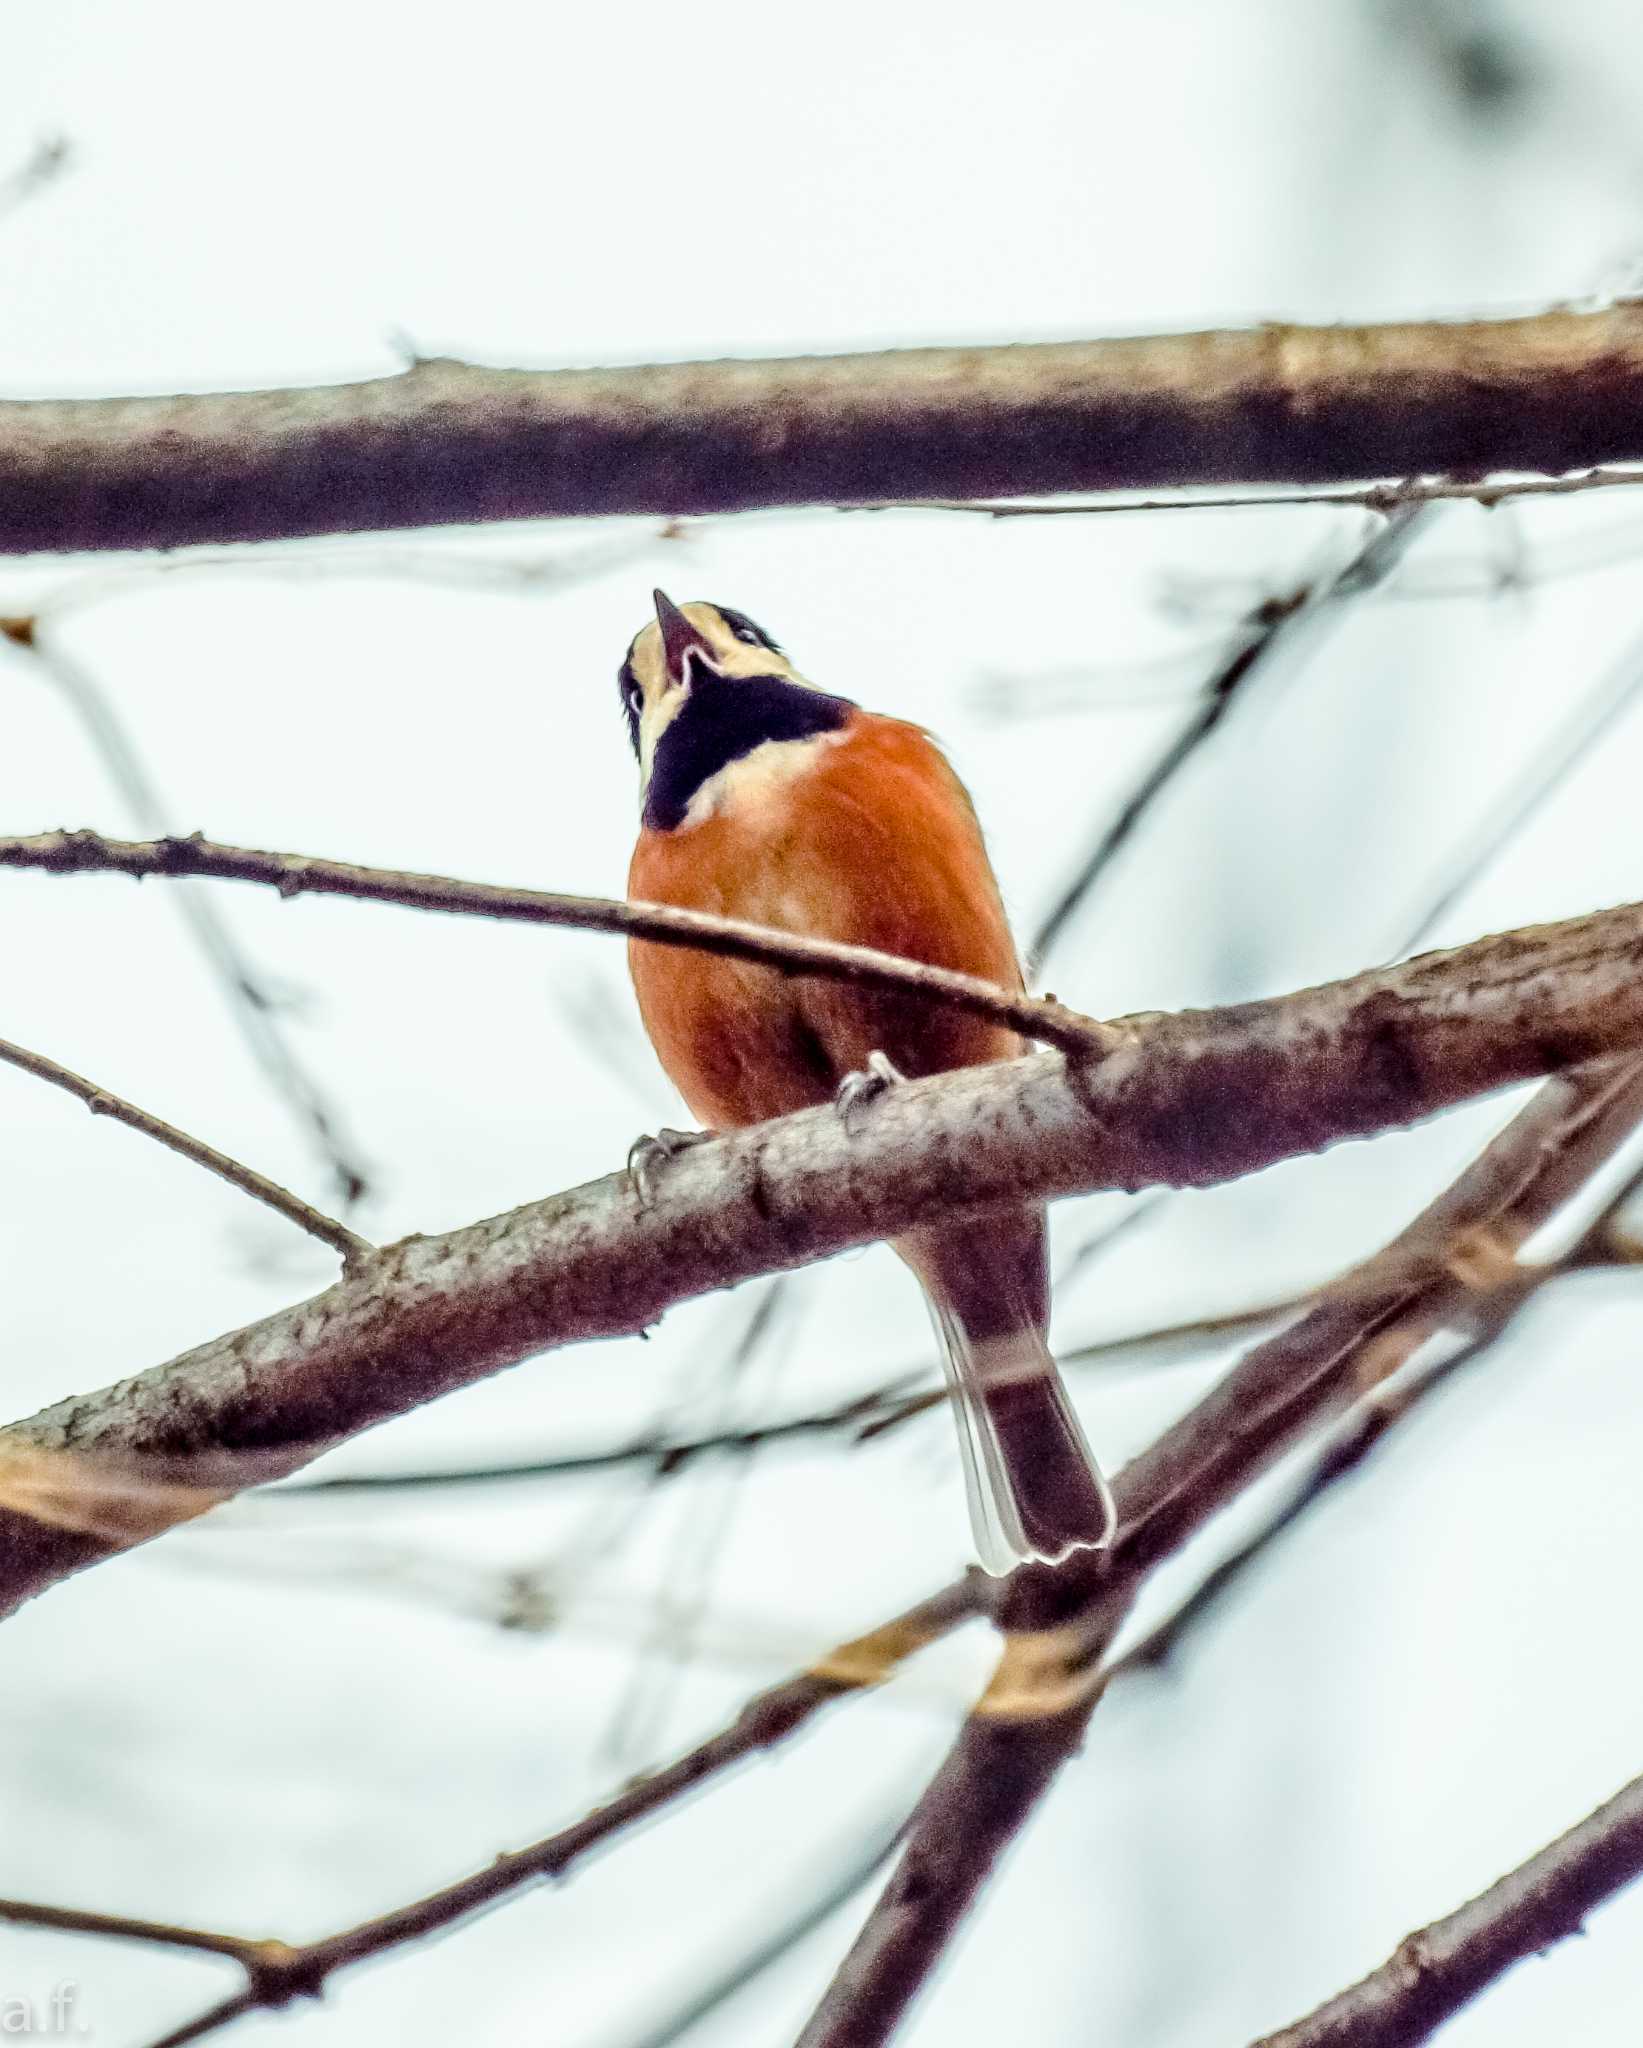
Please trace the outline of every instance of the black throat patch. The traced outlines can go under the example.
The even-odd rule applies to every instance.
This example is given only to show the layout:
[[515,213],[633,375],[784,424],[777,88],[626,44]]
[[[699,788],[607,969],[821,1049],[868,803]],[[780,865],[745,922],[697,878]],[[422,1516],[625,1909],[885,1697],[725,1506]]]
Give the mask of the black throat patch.
[[692,660],[690,697],[658,741],[643,812],[643,824],[651,830],[672,831],[682,823],[691,800],[702,785],[722,768],[767,742],[804,739],[841,730],[855,708],[851,702],[773,675],[725,677],[701,662]]

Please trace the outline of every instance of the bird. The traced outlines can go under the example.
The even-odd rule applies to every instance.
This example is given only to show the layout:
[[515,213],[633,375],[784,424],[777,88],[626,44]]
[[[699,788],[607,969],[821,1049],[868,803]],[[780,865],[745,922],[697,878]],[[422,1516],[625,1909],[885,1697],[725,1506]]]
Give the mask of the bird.
[[[884,951],[1021,989],[1024,977],[971,797],[931,734],[811,684],[764,629],[728,605],[674,602],[657,589],[653,617],[636,634],[617,673],[621,703],[640,774],[640,825],[628,877],[628,900],[678,906]],[[990,1574],[1109,1544],[1115,1508],[1050,1351],[1046,1215],[1042,1204],[1023,1201],[976,1218],[921,1226],[892,1241],[927,1298],[956,1413],[975,1551]],[[704,1132],[663,1134],[663,1148],[832,1101],[847,1109],[895,1081],[1018,1056],[1027,1047],[1009,1027],[911,994],[783,973],[761,963],[630,939],[629,964],[641,1018],[658,1058]]]

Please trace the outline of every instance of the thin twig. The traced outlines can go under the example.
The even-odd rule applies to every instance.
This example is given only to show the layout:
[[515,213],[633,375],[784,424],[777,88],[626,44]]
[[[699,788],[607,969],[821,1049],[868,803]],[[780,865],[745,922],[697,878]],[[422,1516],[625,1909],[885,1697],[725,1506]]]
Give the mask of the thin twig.
[[1643,1115],[1643,1060],[1601,1062],[1547,1084],[1456,1183],[1403,1232],[1290,1328],[1255,1349],[1203,1400],[1117,1477],[1120,1538],[1106,1554],[1077,1553],[1056,1571],[1025,1567],[1004,1590],[999,1612],[1007,1631],[1000,1667],[914,1813],[903,1858],[803,2035],[800,2048],[880,2048],[925,1982],[1000,1856],[1082,1742],[1090,1716],[1112,1675],[1103,1658],[1142,1581],[1316,1421],[1407,1357],[1470,1298],[1463,1272],[1485,1243],[1510,1253],[1624,1142]]
[[94,1115],[106,1116],[139,1132],[212,1173],[283,1216],[342,1255],[345,1271],[352,1271],[373,1255],[377,1247],[342,1223],[326,1215],[289,1190],[246,1165],[46,1057],[8,1041],[0,1040],[0,1059],[79,1098]]
[[0,1899],[0,1920],[107,1938],[194,1948],[231,1957],[248,1972],[246,1988],[156,2044],[155,2048],[198,2039],[247,2012],[319,1995],[330,1978],[343,1969],[454,1925],[489,1904],[543,1878],[561,1878],[575,1863],[619,1833],[660,1811],[742,1759],[788,1740],[826,1706],[889,1679],[906,1659],[970,1619],[978,1610],[973,1582],[967,1577],[864,1635],[843,1643],[805,1671],[751,1699],[728,1727],[666,1768],[627,1787],[606,1805],[529,1847],[500,1855],[480,1870],[407,1905],[319,1940],[295,1945],[192,1930],[113,1915]]
[[53,873],[117,872],[131,876],[206,876],[263,884],[287,899],[309,893],[341,896],[425,910],[605,932],[753,960],[794,974],[810,974],[918,996],[978,1015],[1077,1056],[1111,1050],[1121,1039],[1107,1027],[1053,1000],[1036,998],[957,972],[877,951],[668,906],[521,889],[213,843],[196,834],[131,843],[83,830],[0,839],[0,867],[31,868]]
[[894,1852],[905,1827],[905,1817],[879,1820],[824,1882],[812,1883],[801,1906],[784,1902],[780,1924],[759,1930],[734,1961],[719,1968],[708,1983],[696,1989],[660,2023],[627,2038],[623,2048],[670,2048],[790,1953],[800,1942],[861,1891],[875,1877]]
[[1387,576],[1411,544],[1427,514],[1420,506],[1394,507],[1341,569],[1324,579],[1310,578],[1284,597],[1266,600],[1249,619],[1232,654],[1222,662],[1198,698],[1191,716],[1138,783],[1110,824],[1104,829],[1042,921],[1029,947],[1027,978],[1035,981],[1048,955],[1149,811],[1227,716],[1237,698],[1327,612],[1370,591]]
[[[1337,1485],[1357,1472],[1391,1432],[1402,1425],[1447,1383],[1488,1355],[1532,1299],[1548,1285],[1572,1273],[1638,1263],[1638,1249],[1617,1238],[1619,1217],[1643,1185],[1643,1169],[1638,1170],[1560,1257],[1530,1267],[1517,1260],[1510,1249],[1522,1232],[1490,1233],[1481,1259],[1464,1246],[1455,1262],[1455,1272],[1477,1289],[1466,1310],[1477,1334],[1441,1358],[1371,1393],[1323,1448],[1277,1510],[1227,1556],[1136,1645],[1108,1669],[1108,1678],[1166,1666],[1187,1634],[1223,1608],[1229,1595],[1242,1586],[1252,1569]],[[1408,1344],[1383,1345],[1375,1361],[1376,1371],[1396,1370]]]
[[1573,1828],[1455,1912],[1407,1936],[1379,1968],[1302,2019],[1256,2042],[1253,2048],[1407,2048],[1427,2040],[1448,2019],[1516,1963],[1584,1930],[1585,1916],[1643,1873],[1643,1777],[1639,1777]]
[[[311,1501],[513,1484],[634,1466],[651,1466],[658,1478],[667,1479],[706,1456],[744,1456],[771,1444],[841,1437],[864,1444],[948,1402],[948,1391],[940,1385],[918,1386],[927,1375],[925,1368],[911,1367],[861,1394],[830,1408],[688,1437],[658,1436],[547,1457],[467,1466],[296,1478],[258,1494],[259,1503],[302,1505]],[[1132,1336],[1108,1339],[1058,1354],[1063,1371],[1110,1367],[1153,1348],[1176,1353],[1217,1343],[1304,1308],[1307,1297],[1291,1297],[1224,1314],[1143,1330]]]
[[[769,1445],[814,1437],[832,1438],[866,1430],[870,1424],[904,1416],[913,1397],[887,1398],[886,1390],[878,1389],[833,1409],[689,1437],[643,1438],[589,1451],[512,1463],[315,1478],[298,1477],[258,1496],[259,1501],[299,1503],[367,1495],[501,1485],[615,1469],[649,1466],[660,1479],[670,1478],[707,1455],[746,1455]],[[947,1398],[940,1390],[932,1390],[934,1405]]]
[[1643,642],[1635,642],[1615,665],[1577,705],[1554,733],[1537,744],[1532,765],[1511,790],[1504,795],[1452,865],[1422,911],[1391,950],[1399,958],[1427,940],[1442,919],[1589,754],[1634,706],[1643,690]]
[[[1109,1566],[1087,1559],[1059,1572],[1025,1571],[1004,1591],[1005,1658],[943,1772],[920,1805],[900,1870],[808,2039],[875,2043],[885,2038],[1003,1847],[1076,1745],[1106,1676],[1092,1661],[1158,1552],[1143,1540],[1190,1489],[1194,1512],[1174,1515],[1178,1542],[1236,1489],[1227,1473],[1205,1485],[1206,1468],[1231,1457],[1245,1483],[1356,1381],[1368,1355],[1383,1356],[1388,1332],[1434,1316],[1467,1293],[1454,1268],[1477,1260],[1482,1242],[1512,1245],[1585,1179],[1643,1115],[1643,1062],[1607,1062],[1551,1083],[1423,1217],[1312,1312],[1315,1353],[1302,1362],[1270,1343],[1251,1354],[1229,1379],[1118,1480],[1127,1536]],[[752,1751],[784,1739],[832,1699],[883,1679],[916,1649],[977,1611],[979,1586],[967,1579],[752,1702],[725,1733],[570,1828],[410,1905],[303,1948],[257,1943],[247,1988],[169,2039],[192,2040],[243,2011],[314,1993],[337,1969],[444,1928],[536,1877],[559,1874],[588,1849]],[[19,1918],[49,1913],[58,1927],[143,1938],[143,1925],[26,1906]],[[1226,1447],[1228,1410],[1247,1410],[1251,1426]]]
[[0,180],[0,217],[7,215],[32,198],[64,172],[71,160],[72,152],[67,139],[59,136],[42,140],[23,163]]
[[648,531],[539,554],[502,555],[415,544],[370,547],[351,541],[314,545],[298,542],[228,548],[187,548],[98,569],[55,584],[33,611],[34,619],[56,621],[119,597],[159,590],[179,578],[244,576],[257,581],[379,581],[528,598],[555,597],[641,563],[661,545],[680,539],[690,530],[674,521]]
[[[204,890],[186,887],[177,892],[176,907],[193,936],[247,1046],[279,1098],[306,1129],[329,1166],[345,1207],[352,1207],[369,1192],[369,1174],[346,1132],[341,1115],[297,1056],[278,1020],[279,1004]],[[42,614],[0,621],[0,635],[27,654],[70,707],[141,831],[161,838],[172,828],[157,786],[110,701],[91,674],[41,634]]]
[[1184,489],[1167,497],[1137,497],[1115,493],[1093,501],[1038,503],[1015,500],[908,499],[836,507],[845,512],[939,512],[978,515],[995,520],[1106,516],[1143,512],[1219,511],[1285,507],[1333,507],[1388,515],[1399,508],[1468,501],[1489,510],[1518,498],[1571,495],[1643,484],[1643,469],[1605,466],[1570,475],[1496,476],[1480,481],[1443,476],[1418,476],[1357,487],[1294,491],[1272,490],[1221,494]]

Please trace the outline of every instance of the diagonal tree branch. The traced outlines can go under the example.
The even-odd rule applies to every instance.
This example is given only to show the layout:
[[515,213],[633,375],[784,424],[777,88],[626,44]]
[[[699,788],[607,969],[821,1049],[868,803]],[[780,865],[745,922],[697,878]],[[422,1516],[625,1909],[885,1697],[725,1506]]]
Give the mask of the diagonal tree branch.
[[1455,1912],[1407,1936],[1378,1969],[1304,2018],[1254,2044],[1254,2048],[1406,2048],[1427,2040],[1449,2018],[1516,1963],[1584,1930],[1585,1916],[1643,1873],[1643,1777],[1639,1777],[1573,1828]]
[[1466,322],[1315,328],[1269,324],[1254,329],[1023,346],[931,348],[842,356],[543,371],[483,368],[449,360],[419,360],[401,375],[348,385],[172,397],[0,402],[0,553],[153,547],[540,516],[713,513],[761,507],[1244,483],[1351,483],[1435,473],[1559,472],[1643,458],[1643,308],[1623,300],[1600,311]]
[[735,1764],[789,1740],[826,1706],[889,1680],[908,1658],[972,1618],[979,1611],[972,1580],[967,1577],[827,1654],[808,1669],[749,1700],[730,1725],[663,1769],[639,1779],[585,1817],[526,1848],[499,1855],[483,1868],[433,1893],[333,1935],[297,1945],[14,1899],[0,1899],[0,1922],[227,1956],[247,1973],[244,1987],[164,2038],[155,2048],[179,2048],[258,2008],[276,2008],[303,1997],[318,1997],[335,1973],[450,1927],[534,1881],[560,1877],[594,1849],[681,1799]]
[[[1144,1565],[1131,1545],[1114,1575],[1092,1561],[1055,1573],[1023,1571],[1001,1604],[1011,1628],[1002,1664],[942,1776],[957,1812],[948,1856],[930,1834],[935,1790],[920,1803],[912,1848],[928,1865],[909,1886],[906,1863],[898,1875],[900,1919],[876,1913],[868,1931],[890,1925],[890,1981],[867,1941],[817,2019],[822,2039],[877,2041],[887,2035],[996,1855],[1075,1745],[1102,1687],[1122,1666],[1100,1667],[1095,1661]],[[1390,1306],[1423,1326],[1477,1256],[1479,1242],[1516,1243],[1610,1153],[1643,1114],[1643,1061],[1614,1061],[1550,1082],[1462,1178],[1344,1289],[1359,1317],[1350,1343],[1324,1303],[1313,1312],[1330,1355],[1313,1361],[1312,1406],[1302,1413],[1292,1400],[1273,1426],[1272,1376],[1290,1363],[1271,1344],[1257,1348],[1216,1392],[1119,1478],[1126,1525],[1141,1527],[1180,1490],[1182,1460],[1213,1461],[1204,1421],[1230,1402],[1270,1418],[1240,1446],[1247,1480],[1305,1423],[1349,1390],[1371,1347],[1384,1358]],[[22,1902],[0,1902],[0,1917],[24,1924],[199,1948],[233,1955],[247,1971],[247,1985],[165,2038],[164,2048],[200,2038],[254,2008],[313,1994],[340,1968],[449,1925],[533,1878],[561,1870],[588,1848],[751,1752],[783,1739],[833,1698],[883,1680],[911,1653],[980,1609],[981,1584],[973,1574],[752,1701],[727,1731],[568,1829],[425,1898],[339,1934],[298,1948]],[[1023,1625],[1052,1619],[1062,1587],[1064,1620],[1049,1628]],[[1213,1510],[1211,1495],[1199,1494],[1200,1518]]]
[[1343,605],[1375,588],[1397,565],[1429,515],[1426,508],[1411,505],[1395,507],[1337,572],[1323,579],[1307,577],[1294,591],[1260,605],[1242,625],[1234,650],[1220,662],[1185,723],[1138,782],[1116,816],[1105,827],[1041,923],[1028,950],[1029,978],[1035,980],[1046,958],[1145,817],[1190,760],[1226,720],[1236,699],[1246,695],[1252,680],[1267,672],[1325,617],[1338,616]]
[[[369,1190],[369,1176],[337,1109],[297,1054],[279,1016],[279,1005],[247,953],[238,943],[208,892],[186,889],[177,892],[176,909],[189,929],[247,1047],[277,1095],[327,1160],[346,1207],[355,1205]],[[24,654],[70,708],[141,831],[162,835],[171,827],[160,792],[139,751],[96,678],[62,650],[36,616],[0,618],[0,636]]]
[[999,1859],[1079,1747],[1105,1686],[1122,1667],[1102,1660],[1144,1577],[1317,1420],[1405,1361],[1465,1301],[1481,1247],[1508,1255],[1612,1154],[1643,1118],[1643,1060],[1605,1061],[1550,1083],[1415,1222],[1291,1327],[1250,1352],[1226,1378],[1117,1478],[1120,1539],[1105,1556],[1076,1555],[1054,1573],[1027,1567],[1007,1584],[999,1610],[1007,1632],[1000,1667],[914,1813],[903,1857],[801,2039],[800,2048],[877,2048],[891,2036]]
[[[456,1231],[388,1246],[327,1292],[149,1371],[0,1431],[0,1449],[62,1450],[173,1482],[233,1489],[293,1471],[346,1436],[555,1345],[636,1331],[692,1295],[900,1233],[931,1219],[1105,1187],[1212,1184],[1338,1140],[1403,1125],[1502,1085],[1633,1046],[1643,1034],[1643,905],[1511,934],[1300,994],[1221,1010],[1128,1020],[1123,1051],[1077,1064],[1052,1054],[905,1083],[852,1123],[823,1108],[722,1137],[672,1162],[649,1200],[622,1174]],[[0,1509],[0,1613],[114,1549],[107,1537]],[[1156,1555],[1171,1539],[1162,1522],[1126,1537],[1121,1554]],[[1221,1422],[1236,1446],[1250,1441],[1251,1415],[1236,1408]],[[1191,1466],[1172,1475],[1170,1493],[1185,1487]]]
[[[1388,1386],[1381,1383],[1411,1359],[1422,1328],[1417,1321],[1378,1347],[1372,1363],[1375,1388],[1322,1449],[1279,1507],[1110,1670],[1108,1676],[1162,1667],[1175,1655],[1184,1635],[1217,1611],[1248,1575],[1331,1491],[1354,1473],[1442,1387],[1487,1356],[1531,1299],[1553,1280],[1573,1272],[1638,1264],[1640,1251],[1618,1234],[1620,1214],[1635,1196],[1643,1175],[1642,1169],[1583,1231],[1573,1246],[1553,1261],[1527,1266],[1517,1256],[1526,1235],[1541,1219],[1538,1201],[1519,1219],[1507,1214],[1481,1237],[1456,1239],[1449,1263],[1453,1275],[1474,1297],[1461,1305],[1476,1334],[1465,1344]],[[1620,1075],[1613,1104],[1626,1116],[1628,1095],[1643,1116],[1643,1069],[1635,1069],[1632,1081]]]
[[207,876],[269,885],[287,899],[306,894],[337,895],[419,909],[614,933],[767,963],[784,969],[919,995],[984,1017],[1077,1054],[1109,1049],[1117,1042],[1110,1030],[1049,998],[1031,997],[961,973],[864,948],[668,906],[507,887],[213,843],[197,834],[135,842],[116,840],[85,830],[0,839],[0,868],[32,868],[58,874],[116,872],[135,877]]
[[345,1270],[370,1256],[376,1249],[368,1240],[263,1174],[38,1053],[0,1039],[0,1060],[76,1096],[95,1115],[106,1116],[147,1136],[246,1193],[343,1256]]

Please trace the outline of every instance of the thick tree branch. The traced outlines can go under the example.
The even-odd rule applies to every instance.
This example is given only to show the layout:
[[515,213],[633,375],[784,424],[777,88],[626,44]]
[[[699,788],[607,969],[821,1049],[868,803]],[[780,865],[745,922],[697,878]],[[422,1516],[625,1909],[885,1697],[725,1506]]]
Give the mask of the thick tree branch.
[[[1156,1183],[1208,1185],[1336,1141],[1406,1124],[1499,1086],[1633,1045],[1643,1036],[1643,905],[1507,935],[1301,994],[1224,1010],[1129,1020],[1122,1052],[1079,1064],[1052,1054],[905,1083],[849,1124],[826,1108],[723,1137],[670,1162],[649,1202],[620,1174],[460,1230],[389,1246],[328,1292],[106,1390],[66,1402],[0,1434],[0,1445],[64,1451],[174,1483],[233,1488],[287,1473],[355,1432],[555,1345],[636,1331],[690,1296],[1005,1201]],[[0,1510],[0,1612],[111,1551],[107,1538]],[[1248,1413],[1226,1419],[1235,1442],[1248,1440]],[[1173,1493],[1192,1475],[1190,1465],[1170,1474]]]
[[1643,1872],[1643,1780],[1641,1776],[1564,1835],[1452,1914],[1408,1935],[1378,1969],[1303,2019],[1255,2043],[1253,2048],[1405,2048],[1428,2039],[1444,2022],[1514,1964],[1582,1931],[1586,1915]]
[[[1121,1667],[1099,1668],[1088,1622],[1100,1605],[1109,1635],[1127,1596],[1125,1569],[1112,1576],[1098,1563],[1072,1573],[1072,1624],[1010,1635],[1004,1660],[937,1787],[921,1803],[910,1856],[932,1857],[930,1822],[950,1798],[961,1803],[953,1855],[932,1862],[917,1884],[898,1874],[899,1919],[876,1914],[868,1932],[890,1925],[888,1984],[867,1940],[817,2019],[822,2039],[879,2040],[888,2032],[996,1855],[1077,1742],[1102,1685]],[[756,1749],[785,1738],[829,1700],[884,1679],[914,1650],[978,1610],[979,1581],[973,1574],[752,1701],[728,1730],[571,1828],[406,1907],[302,1948],[16,1901],[0,1902],[0,1918],[69,1931],[201,1948],[237,1957],[247,1972],[247,1986],[166,2038],[163,2048],[200,2038],[257,2006],[316,1992],[332,1971],[434,1931],[534,1877],[562,1870],[586,1849]],[[1423,1218],[1353,1278],[1359,1320],[1354,1342],[1342,1345],[1340,1325],[1325,1318],[1329,1357],[1314,1361],[1314,1413],[1351,1383],[1367,1345],[1385,1336],[1388,1290],[1406,1312],[1427,1313],[1455,1271],[1475,1257],[1480,1236],[1513,1243],[1601,1162],[1643,1113],[1643,1063],[1616,1061],[1551,1082]],[[1194,1411],[1119,1479],[1125,1522],[1144,1526],[1187,1455],[1210,1456],[1200,1411]],[[1017,1629],[1035,1606],[1048,1619],[1066,1573],[1024,1572],[1001,1604]],[[1202,1410],[1242,1392],[1257,1409],[1270,1408],[1271,1345],[1253,1352]],[[1279,1447],[1272,1434],[1253,1434],[1243,1447],[1248,1477]]]
[[713,513],[759,507],[1244,483],[1360,483],[1422,474],[1557,473],[1643,457],[1643,308],[1625,301],[1599,311],[1485,321],[1318,328],[1288,326],[1029,346],[933,348],[847,356],[544,371],[492,369],[435,359],[378,381],[267,392],[0,403],[0,553],[151,547],[552,515]]

